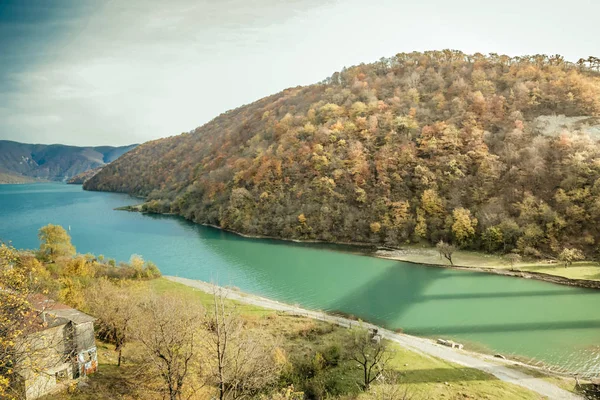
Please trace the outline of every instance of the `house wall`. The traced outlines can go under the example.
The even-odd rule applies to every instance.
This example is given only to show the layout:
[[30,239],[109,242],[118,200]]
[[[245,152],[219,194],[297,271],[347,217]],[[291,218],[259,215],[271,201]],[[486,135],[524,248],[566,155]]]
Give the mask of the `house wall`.
[[56,380],[55,373],[59,370],[69,366],[68,350],[70,343],[70,324],[66,324],[55,327],[46,329],[46,330],[29,335],[20,342],[25,354],[17,362],[19,373],[23,379],[22,389],[24,390],[23,397],[28,400],[37,398],[52,391],[56,386]]
[[25,382],[25,399],[28,400],[32,399],[36,399],[40,397],[53,391],[56,387],[56,380],[54,375],[43,374],[39,374],[29,379]]
[[92,322],[87,322],[75,326],[74,342],[77,353],[77,366],[74,372],[75,377],[84,376],[96,372],[98,364],[97,359],[97,350],[95,344],[94,326]]
[[75,343],[75,349],[77,353],[87,350],[95,346],[94,326],[92,322],[83,323],[75,325],[74,339]]
[[93,322],[87,322],[79,324],[68,323],[54,327],[32,334],[21,340],[20,346],[25,349],[24,354],[17,362],[20,379],[14,383],[19,386],[21,397],[27,400],[35,399],[58,389],[57,375],[61,380],[75,379],[97,371],[98,364]]

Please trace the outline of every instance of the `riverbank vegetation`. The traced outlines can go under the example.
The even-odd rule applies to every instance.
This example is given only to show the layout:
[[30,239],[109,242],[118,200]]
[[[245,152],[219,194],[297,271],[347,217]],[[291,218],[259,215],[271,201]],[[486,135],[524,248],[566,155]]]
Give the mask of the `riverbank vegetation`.
[[127,192],[148,197],[144,210],[161,213],[175,213],[198,223],[210,224],[245,234],[295,239],[372,243],[393,247],[414,243],[436,244],[441,240],[458,248],[504,254],[515,252],[525,257],[555,259],[566,250],[580,252],[588,259],[599,258],[600,231],[596,222],[600,217],[600,147],[596,136],[600,107],[600,75],[585,63],[571,64],[559,56],[510,57],[494,54],[487,56],[447,50],[399,55],[341,70],[317,85],[293,88],[228,112],[189,133],[145,143],[108,166],[85,184],[85,189]]
[[6,244],[0,246],[0,396],[11,397],[9,384],[19,349],[15,348],[16,339],[27,331],[22,329],[33,312],[29,296],[41,293],[95,316],[98,342],[99,371],[66,392],[50,396],[46,399],[101,399],[214,398],[307,399],[342,398],[346,399],[505,398],[536,399],[537,395],[521,387],[500,381],[488,374],[408,351],[384,340],[374,340],[373,334],[361,328],[349,329],[299,316],[290,315],[228,300],[218,289],[211,293],[205,293],[161,278],[157,267],[138,256],[132,256],[129,263],[120,263],[97,256],[77,254],[66,231],[60,227],[49,225],[40,230],[41,249],[34,251],[19,251]]
[[[596,261],[589,260],[585,261],[575,261],[566,268],[559,260],[540,260],[528,257],[524,258],[512,252],[505,255],[497,254],[488,254],[483,252],[463,249],[454,249],[452,256],[453,266],[479,269],[484,271],[513,272],[517,274],[521,272],[529,272],[565,278],[574,282],[578,280],[587,281],[600,281],[600,264]],[[428,265],[438,265],[445,266],[450,265],[449,261],[440,253],[439,249],[428,246],[410,245],[405,245],[400,249],[378,249],[374,254],[379,257],[411,262]]]

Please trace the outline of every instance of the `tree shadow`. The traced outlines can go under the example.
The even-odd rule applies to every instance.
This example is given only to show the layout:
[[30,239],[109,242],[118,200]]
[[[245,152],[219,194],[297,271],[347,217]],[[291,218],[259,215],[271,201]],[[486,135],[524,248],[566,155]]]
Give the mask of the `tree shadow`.
[[384,326],[391,320],[398,318],[413,305],[426,300],[425,292],[426,288],[438,280],[445,278],[445,269],[422,268],[417,266],[409,266],[405,268],[387,268],[384,272],[345,296],[333,302],[329,310],[338,310],[376,323]]
[[510,292],[501,292],[479,293],[465,293],[449,294],[427,295],[424,297],[428,300],[448,300],[471,299],[484,299],[497,298],[520,297],[554,296],[571,296],[574,294],[596,294],[592,292],[588,293],[581,291],[574,292],[570,291],[543,290],[541,291],[532,291]]
[[[519,298],[545,297],[581,295],[597,295],[595,291],[575,290],[558,287],[550,290],[544,287],[539,290],[492,291],[486,292],[478,282],[471,282],[473,278],[484,277],[488,279],[515,279],[511,277],[496,276],[475,272],[449,270],[440,268],[424,268],[416,265],[403,268],[392,267],[334,302],[328,310],[337,310],[384,326],[391,321],[397,321],[412,307],[423,303],[440,302],[438,307],[433,307],[441,314],[452,308],[446,301],[459,300],[475,300],[513,299],[512,303]],[[506,324],[507,321],[503,320],[496,325],[470,326],[443,327],[444,333],[498,332],[518,330],[600,328],[600,321],[590,321],[537,324]],[[470,281],[461,292],[452,293],[452,291],[461,290],[451,286],[447,289],[451,293],[438,293],[440,290],[430,290],[432,285],[445,285],[443,279],[457,277]],[[428,335],[441,332],[439,326],[435,331],[433,328],[411,329],[412,333]],[[452,310],[460,321],[460,307]],[[424,316],[424,321],[432,316]],[[522,287],[517,285],[518,290]]]

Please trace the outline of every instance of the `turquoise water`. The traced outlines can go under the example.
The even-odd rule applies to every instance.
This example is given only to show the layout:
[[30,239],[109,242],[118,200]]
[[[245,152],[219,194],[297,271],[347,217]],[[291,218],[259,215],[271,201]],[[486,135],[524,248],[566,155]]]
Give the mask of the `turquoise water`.
[[542,282],[463,271],[449,270],[374,258],[343,251],[344,247],[295,244],[281,241],[247,239],[215,229],[192,224],[178,217],[154,216],[112,210],[116,207],[140,202],[126,195],[83,191],[80,186],[56,184],[0,185],[0,240],[11,240],[18,249],[38,247],[37,230],[48,222],[71,228],[73,242],[79,252],[99,254],[119,260],[128,260],[134,253],[156,263],[165,275],[175,275],[235,286],[245,291],[316,309],[343,311],[393,329],[400,328],[409,334],[449,338],[480,345],[491,351],[522,356],[574,371],[598,373],[600,368],[600,291],[568,287]]

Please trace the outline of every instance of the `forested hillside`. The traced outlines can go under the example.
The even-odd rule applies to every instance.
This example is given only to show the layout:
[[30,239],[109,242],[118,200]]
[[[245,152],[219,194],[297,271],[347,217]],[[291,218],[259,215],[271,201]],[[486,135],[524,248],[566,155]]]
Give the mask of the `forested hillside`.
[[102,167],[98,167],[96,168],[90,169],[80,173],[67,180],[68,185],[69,184],[82,184],[84,183],[96,174],[102,169]]
[[567,248],[581,249],[589,256],[599,256],[600,236],[600,146],[594,136],[600,124],[600,75],[593,60],[572,64],[557,56],[520,57],[469,55],[454,51],[402,54],[370,64],[347,68],[316,85],[292,88],[221,115],[190,133],[145,143],[104,168],[84,185],[86,189],[126,192],[149,197],[145,209],[156,212],[174,212],[196,222],[212,224],[242,233],[286,238],[365,242],[397,246],[407,243],[448,241],[462,247],[504,252],[516,250],[524,254],[552,256]]
[[62,145],[48,145],[20,143],[11,141],[0,140],[0,183],[26,182],[36,180],[63,181],[90,169],[99,167],[115,160],[120,156],[134,147],[135,145],[116,147],[109,146],[89,147],[82,147]]

